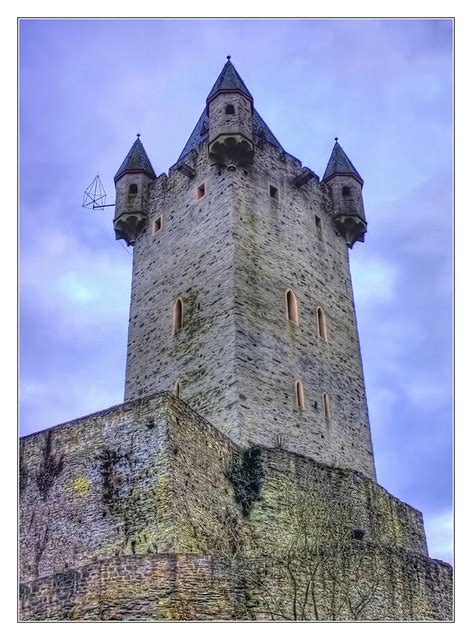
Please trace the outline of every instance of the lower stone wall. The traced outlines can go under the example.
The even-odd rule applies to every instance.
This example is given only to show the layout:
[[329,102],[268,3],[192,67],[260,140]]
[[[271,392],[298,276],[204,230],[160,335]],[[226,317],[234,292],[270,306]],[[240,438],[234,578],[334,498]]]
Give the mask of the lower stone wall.
[[[112,559],[92,564],[20,585],[20,620],[115,620],[119,621],[246,620],[363,620],[452,620],[452,572],[449,565],[414,554],[388,548],[376,548],[369,551],[363,566],[363,584],[349,607],[339,589],[333,601],[329,573],[320,572],[316,585],[325,595],[324,599],[318,597],[318,610],[316,616],[312,607],[307,606],[302,614],[301,599],[294,609],[294,587],[286,578],[268,587],[250,578],[258,561],[230,566],[227,559],[205,555],[187,554],[161,554]],[[355,570],[357,553],[354,549],[349,571],[352,579],[359,580]],[[381,574],[375,573],[373,566],[382,568]]]
[[234,588],[228,588],[228,574],[223,563],[209,556],[169,554],[158,554],[106,560],[37,580],[20,586],[20,620],[205,620],[234,618]]
[[260,447],[243,450],[176,398],[169,398],[168,403],[168,448],[170,453],[172,474],[172,507],[175,520],[175,546],[172,551],[214,553],[220,551],[230,523],[233,535],[246,539],[249,534],[265,547],[282,532],[290,528],[293,515],[288,507],[294,502],[305,501],[307,496],[316,497],[321,507],[329,507],[332,521],[338,519],[337,528],[362,529],[366,540],[371,543],[401,548],[428,555],[422,513],[394,497],[374,481],[357,471],[324,465],[304,456],[278,448],[271,449]]
[[257,517],[257,513],[266,514],[265,519],[273,529],[288,525],[287,518],[287,508],[283,508],[284,502],[301,500],[306,502],[306,497],[315,497],[329,508],[333,519],[336,515],[339,520],[338,526],[362,530],[367,541],[371,543],[401,548],[421,554],[428,555],[422,513],[396,498],[375,482],[356,471],[323,465],[303,456],[279,449],[263,449],[262,454],[262,464],[264,479],[260,500],[254,504],[254,513],[251,518]]
[[[274,585],[287,584],[281,605],[284,612],[290,597],[286,569],[287,553],[296,548],[294,561],[303,590],[308,565],[314,560],[309,547],[315,545],[315,562],[323,560],[314,575],[322,600],[329,594],[330,574],[347,573],[353,595],[370,571],[378,583],[370,603],[361,612],[369,619],[417,619],[449,617],[452,591],[449,565],[428,558],[421,512],[400,501],[360,472],[328,466],[292,452],[255,446],[242,449],[176,397],[166,393],[125,404],[25,438],[20,445],[20,578],[22,586],[22,617],[48,619],[240,619],[273,615],[260,607],[259,594],[269,594]],[[353,616],[345,602],[333,613],[325,608],[323,618]],[[261,567],[262,575],[249,575],[240,560],[252,558],[247,567]]]

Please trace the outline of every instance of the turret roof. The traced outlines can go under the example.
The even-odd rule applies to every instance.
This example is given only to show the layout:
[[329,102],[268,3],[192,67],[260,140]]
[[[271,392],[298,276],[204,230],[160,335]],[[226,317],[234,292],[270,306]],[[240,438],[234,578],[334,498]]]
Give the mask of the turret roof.
[[114,178],[115,182],[123,175],[128,172],[143,172],[152,178],[156,178],[156,175],[138,134],[138,136],[116,174]]
[[[207,103],[220,91],[227,91],[236,90],[243,93],[252,100],[252,96],[232,63],[228,60],[208,96]],[[191,134],[177,162],[179,162],[191,151],[197,149],[201,142],[208,138],[209,132],[207,108],[205,108]],[[252,116],[252,124],[254,140],[256,144],[259,142],[268,142],[277,148],[283,153],[285,152],[282,146],[257,111],[254,108]]]
[[363,185],[363,181],[360,175],[338,142],[336,137],[336,141],[326,168],[323,178],[324,181],[336,175],[352,175],[358,179]]
[[207,103],[218,93],[222,91],[238,91],[244,94],[252,101],[253,99],[251,94],[230,60],[230,55],[228,59],[216,81],[207,98]]

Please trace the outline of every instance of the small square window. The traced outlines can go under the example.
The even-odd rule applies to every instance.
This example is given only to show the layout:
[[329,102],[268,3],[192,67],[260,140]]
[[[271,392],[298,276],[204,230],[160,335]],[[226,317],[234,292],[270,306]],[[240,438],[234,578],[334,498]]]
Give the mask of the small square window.
[[269,191],[270,197],[276,200],[278,200],[278,188],[272,185],[269,185]]
[[160,232],[162,228],[162,216],[160,216],[154,220],[153,223],[153,235],[154,235]]
[[197,187],[197,199],[200,199],[205,196],[205,183],[203,183]]

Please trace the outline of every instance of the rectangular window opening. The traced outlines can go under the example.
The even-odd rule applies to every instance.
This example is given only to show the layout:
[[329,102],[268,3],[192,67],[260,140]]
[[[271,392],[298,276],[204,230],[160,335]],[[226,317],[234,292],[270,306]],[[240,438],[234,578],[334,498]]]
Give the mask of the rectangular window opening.
[[321,220],[319,216],[315,215],[315,221],[317,236],[319,240],[322,240],[322,227]]
[[278,188],[272,185],[269,185],[269,189],[270,197],[276,200],[278,200]]
[[197,199],[200,199],[205,196],[205,183],[203,183],[197,187]]
[[161,231],[162,227],[162,216],[160,216],[154,220],[153,223],[153,235],[155,235]]

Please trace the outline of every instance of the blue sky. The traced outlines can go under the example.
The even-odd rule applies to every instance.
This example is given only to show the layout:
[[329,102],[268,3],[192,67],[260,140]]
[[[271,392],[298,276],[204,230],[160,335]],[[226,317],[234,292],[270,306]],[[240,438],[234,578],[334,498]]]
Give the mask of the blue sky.
[[22,21],[20,29],[20,374],[21,428],[23,435],[122,402],[131,270],[130,252],[114,239],[111,207],[100,213],[81,208],[83,190],[99,172],[111,204],[114,200],[113,176],[139,132],[157,174],[174,164],[203,108],[207,94],[229,54],[255,99],[255,106],[286,150],[322,176],[336,136],[364,179],[364,199],[369,228],[365,245],[357,244],[350,256],[378,479],[390,492],[423,511],[431,555],[451,561],[451,528],[452,164],[452,25],[448,20],[198,20],[192,21],[46,20]]

